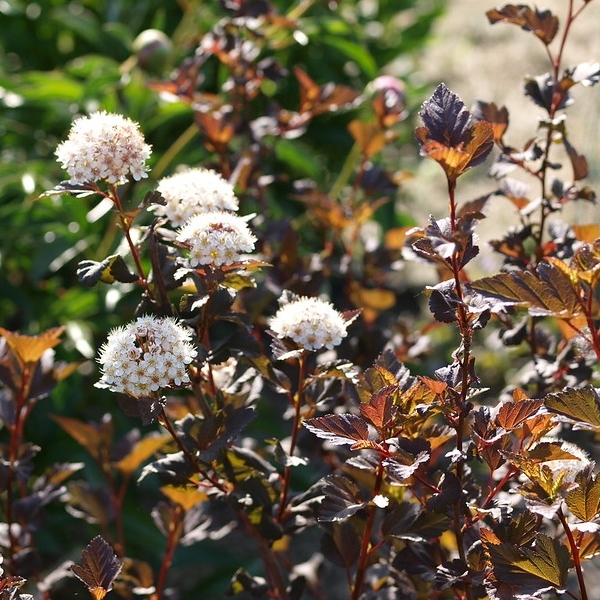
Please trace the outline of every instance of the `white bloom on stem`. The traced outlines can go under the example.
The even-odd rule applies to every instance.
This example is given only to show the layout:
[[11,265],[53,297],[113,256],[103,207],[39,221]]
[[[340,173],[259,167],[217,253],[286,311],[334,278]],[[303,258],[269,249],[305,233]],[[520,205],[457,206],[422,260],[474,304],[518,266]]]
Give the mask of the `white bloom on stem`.
[[151,153],[151,147],[146,143],[137,123],[121,115],[103,111],[94,113],[87,117],[78,117],[73,123],[67,139],[57,146],[56,157],[70,176],[70,183],[79,184],[100,181],[105,181],[112,184],[126,182],[130,174],[136,181],[147,177],[146,161]]
[[177,240],[189,248],[189,259],[192,267],[210,265],[219,267],[241,261],[243,254],[254,251],[256,239],[247,225],[246,218],[230,213],[220,211],[194,215],[179,231],[177,235]]
[[166,201],[166,205],[157,205],[152,208],[157,215],[166,217],[174,227],[181,227],[194,215],[202,213],[220,211],[238,211],[239,203],[231,184],[215,171],[202,168],[192,168],[161,179],[157,188]]
[[197,355],[197,351],[191,342],[191,331],[172,318],[160,318],[152,316],[144,316],[125,326],[113,329],[100,350],[98,361],[101,365],[102,375],[96,386],[116,392],[125,393],[136,398],[152,396],[160,389],[183,386],[190,382],[187,367]]
[[331,349],[340,343],[347,334],[347,327],[349,322],[345,320],[343,315],[334,308],[332,304],[318,298],[301,297],[282,305],[270,322],[270,328],[280,339],[289,338],[308,350],[318,350],[324,347]]

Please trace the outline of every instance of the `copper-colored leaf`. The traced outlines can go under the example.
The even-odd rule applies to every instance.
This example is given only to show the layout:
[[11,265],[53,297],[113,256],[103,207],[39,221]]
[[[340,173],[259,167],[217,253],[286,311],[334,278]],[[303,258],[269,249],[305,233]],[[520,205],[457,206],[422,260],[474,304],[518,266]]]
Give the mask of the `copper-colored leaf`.
[[393,399],[398,389],[398,386],[387,386],[378,391],[370,398],[368,402],[363,402],[359,407],[361,415],[371,423],[376,429],[380,431],[387,426],[394,415],[395,409],[393,405]]
[[578,181],[588,176],[589,170],[587,160],[585,156],[578,153],[574,147],[569,142],[566,137],[563,137],[563,143],[571,162],[573,173],[573,181]]
[[558,18],[548,10],[541,11],[522,4],[516,5],[507,3],[504,7],[487,11],[486,14],[490,23],[505,22],[515,24],[527,31],[531,31],[547,45],[553,40],[558,30],[559,23]]
[[581,560],[588,560],[600,554],[600,532],[584,532],[578,539],[578,552]]
[[527,458],[532,460],[541,462],[556,461],[580,460],[580,457],[564,449],[560,442],[540,442],[527,452]]
[[309,112],[313,116],[326,112],[332,112],[355,105],[360,98],[360,93],[353,89],[347,86],[331,83],[320,86],[301,69],[295,66],[294,73],[300,85],[300,102],[299,113]]
[[548,262],[541,262],[535,273],[528,272],[504,273],[474,281],[471,285],[473,289],[501,305],[519,305],[527,307],[531,316],[553,316],[565,319],[569,319],[584,311],[577,293],[568,277],[563,274],[556,266]]
[[481,101],[477,101],[473,110],[473,116],[479,120],[483,120],[489,122],[492,127],[494,141],[497,143],[502,143],[502,138],[509,124],[509,117],[507,108],[503,106],[499,107],[494,103],[488,103]]
[[536,537],[535,545],[526,549],[510,543],[488,544],[486,549],[490,556],[496,578],[517,585],[529,585],[532,581],[532,577],[542,582],[547,582],[560,588],[565,584],[569,568],[570,555],[567,547],[551,537],[541,534]]
[[439,380],[430,378],[425,376],[418,377],[422,383],[436,395],[441,395],[445,392],[448,387],[447,383]]
[[118,461],[115,466],[118,470],[125,474],[131,474],[146,460],[152,456],[165,445],[166,442],[172,438],[168,435],[148,435],[137,442],[129,453]]
[[593,474],[593,470],[588,467],[578,472],[575,478],[576,487],[570,490],[567,494],[565,499],[570,511],[577,517],[585,522],[591,521],[599,516],[600,510],[600,477]]
[[600,397],[593,387],[589,387],[581,389],[576,389],[567,387],[563,391],[550,394],[544,398],[546,406],[549,410],[565,416],[577,422],[592,426],[594,428],[600,428]]
[[528,399],[517,402],[505,402],[500,408],[496,417],[496,423],[505,429],[510,430],[516,429],[522,425],[525,421],[535,414],[543,404],[543,399]]
[[368,426],[365,420],[358,415],[348,414],[334,415],[332,414],[308,419],[303,423],[306,428],[318,437],[327,441],[335,445],[341,445],[352,444],[360,440],[369,440],[369,434]]
[[96,459],[100,459],[100,450],[103,440],[100,430],[94,426],[70,417],[55,415],[51,415],[52,420],[58,423],[62,429],[78,442],[82,446]]
[[94,597],[100,600],[112,589],[114,580],[122,569],[122,562],[116,556],[111,546],[100,536],[96,536],[82,552],[80,562],[81,563],[72,565],[71,570],[87,587]]
[[60,337],[66,328],[60,327],[50,329],[37,336],[28,336],[15,333],[0,327],[0,334],[6,341],[11,350],[22,364],[28,365],[32,365],[39,361],[45,351],[54,347],[61,343]]
[[349,123],[348,130],[360,148],[365,157],[369,158],[382,150],[386,143],[386,132],[376,123],[369,123],[356,119]]
[[578,240],[587,243],[591,244],[595,242],[600,236],[600,224],[596,223],[590,223],[586,224],[576,224],[570,225]]
[[442,166],[449,180],[454,180],[470,167],[478,165],[487,157],[493,146],[493,127],[485,121],[471,122],[471,116],[458,96],[449,90],[444,84],[440,84],[429,99],[425,101],[419,114],[425,126],[415,129],[415,135],[421,146],[421,155],[434,159]]
[[393,307],[396,303],[396,296],[393,291],[380,288],[366,288],[361,286],[359,282],[353,281],[350,285],[350,298],[355,306],[360,306],[363,310],[363,315],[368,322],[373,321],[381,312]]
[[208,496],[205,492],[199,491],[197,487],[185,487],[163,486],[159,490],[173,502],[178,505],[186,511],[189,510],[198,504],[207,500]]

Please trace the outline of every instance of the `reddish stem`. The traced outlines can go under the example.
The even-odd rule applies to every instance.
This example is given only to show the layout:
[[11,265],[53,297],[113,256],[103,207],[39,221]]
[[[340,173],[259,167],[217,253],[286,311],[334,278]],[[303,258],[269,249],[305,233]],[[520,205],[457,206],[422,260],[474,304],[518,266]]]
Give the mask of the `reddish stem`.
[[[351,594],[351,600],[358,600],[362,594],[369,557],[371,554],[371,540],[373,528],[377,508],[374,504],[367,507],[368,514],[363,533],[358,561],[358,565]],[[373,491],[373,497],[379,494],[383,480],[384,468],[381,461],[378,466],[375,483]]]

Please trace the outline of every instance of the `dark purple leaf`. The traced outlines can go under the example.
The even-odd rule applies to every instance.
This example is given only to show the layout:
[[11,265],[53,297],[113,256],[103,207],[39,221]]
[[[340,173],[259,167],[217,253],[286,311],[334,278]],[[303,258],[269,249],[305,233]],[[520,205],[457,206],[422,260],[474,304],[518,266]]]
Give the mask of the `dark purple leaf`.
[[486,15],[491,23],[504,22],[515,24],[527,31],[531,31],[547,45],[553,40],[558,30],[559,23],[558,18],[548,10],[541,11],[522,4],[516,5],[507,3],[504,7],[487,11]]
[[340,415],[327,415],[306,420],[303,424],[310,431],[318,437],[327,441],[335,445],[352,445],[356,442],[362,440],[368,440],[369,429],[367,423],[361,416],[350,414],[344,414]]
[[457,147],[464,142],[470,115],[461,99],[442,83],[436,89],[431,97],[423,103],[419,115],[429,133],[429,139],[449,147]]
[[368,505],[363,498],[357,485],[347,477],[339,475],[330,475],[324,479],[323,491],[324,497],[319,510],[319,521],[331,522],[345,520]]
[[122,562],[116,556],[111,546],[100,536],[96,536],[81,553],[80,564],[75,564],[70,568],[76,576],[86,585],[88,589],[97,600],[102,598],[112,589],[114,580],[122,569]]

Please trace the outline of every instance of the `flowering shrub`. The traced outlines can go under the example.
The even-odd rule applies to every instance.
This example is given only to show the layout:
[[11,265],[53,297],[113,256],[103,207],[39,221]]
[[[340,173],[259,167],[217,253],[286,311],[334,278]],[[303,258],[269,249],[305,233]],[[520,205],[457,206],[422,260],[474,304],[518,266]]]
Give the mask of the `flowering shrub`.
[[[0,484],[2,514],[0,595],[10,598],[73,598],[87,591],[96,599],[221,597],[292,599],[481,599],[590,598],[594,583],[584,568],[600,551],[600,482],[592,456],[600,426],[600,395],[596,386],[600,352],[599,301],[600,227],[562,222],[564,205],[595,200],[595,192],[581,183],[590,168],[567,134],[565,109],[573,103],[571,88],[600,82],[600,63],[563,67],[569,34],[592,1],[566,6],[563,26],[552,12],[512,4],[486,12],[490,23],[517,24],[544,45],[552,71],[527,80],[524,94],[546,113],[533,137],[521,148],[508,144],[508,110],[480,100],[472,111],[442,82],[421,105],[414,135],[420,154],[440,165],[448,191],[448,214],[431,216],[427,225],[401,221],[391,202],[403,177],[386,158],[407,129],[406,84],[374,72],[360,91],[347,82],[318,82],[297,66],[291,76],[278,58],[283,47],[308,41],[300,26],[304,3],[282,15],[269,3],[227,3],[228,14],[202,36],[196,49],[161,80],[147,79],[149,89],[177,104],[191,123],[147,172],[150,149],[141,133],[145,125],[106,111],[78,118],[56,154],[71,178],[45,192],[43,199],[66,199],[105,232],[97,252],[78,256],[77,279],[118,325],[109,330],[99,326],[88,364],[64,363],[59,353],[65,326],[29,336],[0,328],[0,418],[4,424]],[[489,244],[489,255],[500,259],[499,271],[476,279],[473,267],[485,250],[475,233],[490,204],[505,200],[518,209],[519,226]],[[339,119],[350,147],[331,173],[315,167],[303,143],[329,119]],[[488,161],[499,188],[469,202],[459,199],[460,177]],[[44,412],[44,427],[31,427],[45,397],[59,396],[71,378],[85,416],[71,414],[71,399]],[[58,431],[61,461],[46,458],[35,441],[50,425]],[[204,167],[181,167],[175,160],[182,148],[197,135]],[[411,261],[433,275],[425,289],[402,276]],[[118,71],[140,78],[150,47],[133,62]],[[84,337],[70,330],[79,350],[88,352]],[[532,182],[535,192],[510,177],[516,173]],[[366,71],[372,63],[350,44]],[[78,559],[63,562],[76,545]]]
[[164,204],[155,205],[154,210],[157,215],[165,216],[173,227],[183,226],[191,217],[199,213],[218,211],[238,211],[239,204],[232,185],[220,175],[214,171],[200,168],[189,169],[161,179],[158,184],[157,189],[165,200]]
[[86,117],[80,117],[75,120],[67,139],[58,146],[56,153],[58,159],[70,176],[70,184],[84,184],[90,182],[105,181],[112,184],[126,182],[130,174],[136,181],[146,177],[146,162],[151,153],[151,147],[146,144],[137,124],[130,119],[117,114],[111,114],[101,111]]

